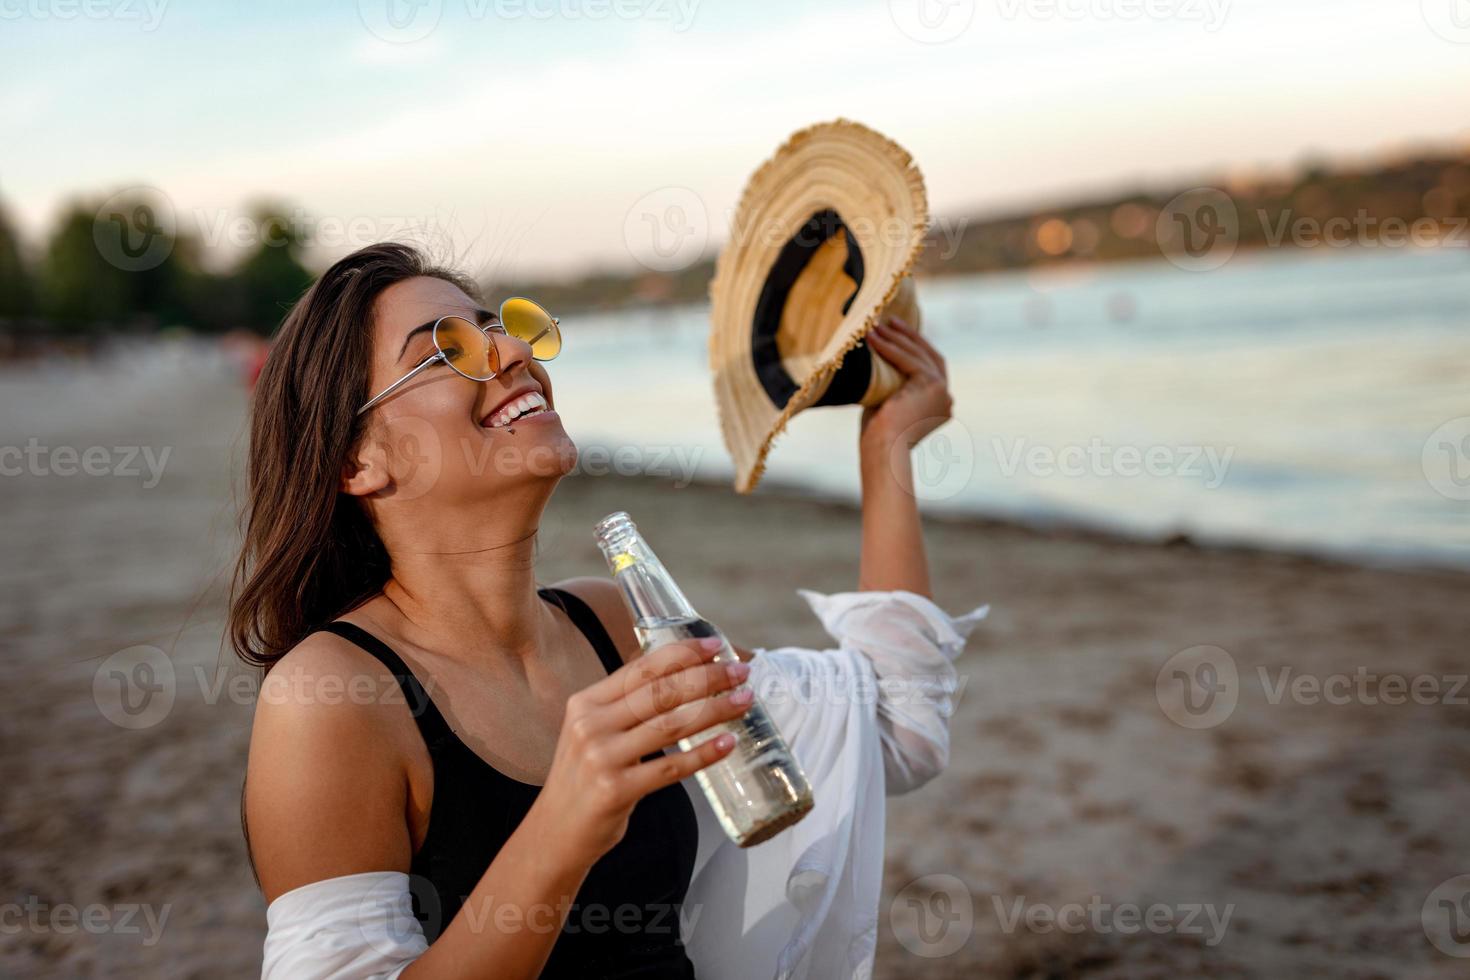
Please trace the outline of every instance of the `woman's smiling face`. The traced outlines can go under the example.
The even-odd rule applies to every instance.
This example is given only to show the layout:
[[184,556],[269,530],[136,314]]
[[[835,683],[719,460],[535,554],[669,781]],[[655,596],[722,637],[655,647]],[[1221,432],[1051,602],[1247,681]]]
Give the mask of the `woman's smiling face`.
[[[428,367],[371,409],[365,440],[386,463],[390,484],[375,492],[405,499],[420,497],[448,504],[481,500],[517,486],[556,480],[571,470],[577,453],[557,414],[549,376],[525,342],[493,329],[486,334],[498,354],[499,372],[488,381],[471,381],[440,362]],[[488,327],[500,321],[451,282],[425,275],[402,281],[384,290],[375,303],[373,356],[368,390],[376,395],[436,352],[431,325],[443,316],[456,315]]]

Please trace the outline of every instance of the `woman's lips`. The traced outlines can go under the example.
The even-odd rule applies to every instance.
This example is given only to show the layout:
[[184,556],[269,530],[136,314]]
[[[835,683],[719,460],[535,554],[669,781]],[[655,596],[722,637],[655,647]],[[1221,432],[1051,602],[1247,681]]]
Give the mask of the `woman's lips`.
[[538,391],[531,390],[509,398],[499,406],[481,423],[486,427],[495,428],[504,427],[516,421],[527,421],[531,419],[556,414],[548,405],[543,395]]

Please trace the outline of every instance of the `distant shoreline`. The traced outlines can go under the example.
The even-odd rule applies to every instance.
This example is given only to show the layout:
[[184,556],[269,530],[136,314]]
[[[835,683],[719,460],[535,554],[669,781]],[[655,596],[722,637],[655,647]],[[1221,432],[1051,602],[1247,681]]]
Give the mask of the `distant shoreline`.
[[[1012,533],[1034,537],[1038,542],[1057,541],[1150,549],[1168,549],[1264,560],[1277,559],[1316,567],[1461,576],[1470,576],[1470,566],[1450,560],[1437,561],[1431,556],[1409,552],[1383,553],[1349,550],[1338,551],[1209,536],[1182,530],[1161,534],[1138,531],[1067,515],[1021,517],[985,511],[954,508],[927,509],[922,507],[924,523],[940,528],[963,528],[970,531]],[[748,499],[800,503],[855,516],[860,513],[860,503],[829,492],[767,476]],[[729,482],[706,477],[695,477],[677,490],[711,494],[737,496]],[[671,490],[660,477],[637,475],[615,477],[623,485],[639,485],[653,492]],[[569,476],[564,481],[608,479],[602,476]]]
[[[1222,175],[1200,184],[1120,192],[1043,207],[988,214],[941,215],[934,218],[916,273],[936,277],[1052,268],[1082,261],[1096,264],[1177,258],[1187,264],[1225,235],[1234,251],[1298,251],[1312,247],[1377,246],[1389,239],[1422,246],[1449,239],[1470,247],[1470,150],[1447,150],[1412,158],[1389,160],[1367,169],[1312,167],[1296,174],[1267,176]],[[524,290],[567,312],[614,311],[682,305],[703,300],[715,266],[713,254],[675,271],[599,270],[573,278],[518,279],[495,286]]]

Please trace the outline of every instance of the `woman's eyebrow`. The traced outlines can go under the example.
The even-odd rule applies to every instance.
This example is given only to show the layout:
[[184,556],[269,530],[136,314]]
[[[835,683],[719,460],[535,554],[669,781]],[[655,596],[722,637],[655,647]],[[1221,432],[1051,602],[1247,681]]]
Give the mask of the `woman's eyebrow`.
[[422,333],[433,330],[439,320],[435,320],[420,325],[411,330],[406,336],[401,349],[398,360],[401,361],[407,350],[409,345],[415,337]]
[[[432,331],[438,320],[436,319],[417,326],[407,334],[401,348],[398,360],[401,361],[413,339],[424,332]],[[491,321],[498,321],[498,314],[482,309],[478,309],[473,312],[478,325],[485,326]]]

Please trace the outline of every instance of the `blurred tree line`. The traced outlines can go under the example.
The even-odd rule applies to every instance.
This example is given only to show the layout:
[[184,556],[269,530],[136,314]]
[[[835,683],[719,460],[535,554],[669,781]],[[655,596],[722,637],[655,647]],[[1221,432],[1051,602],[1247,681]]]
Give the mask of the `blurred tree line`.
[[[280,206],[257,205],[247,218],[255,241],[228,270],[212,270],[202,261],[206,248],[198,239],[163,228],[150,229],[147,246],[157,250],[158,262],[137,263],[118,237],[142,228],[147,200],[110,199],[70,205],[34,259],[20,245],[0,201],[0,338],[64,333],[80,336],[181,326],[204,332],[244,330],[267,336],[313,279],[302,263],[301,232]],[[1312,162],[1287,175],[1222,177],[1216,187],[1235,215],[1230,231],[1242,249],[1302,244],[1293,234],[1274,240],[1303,220],[1318,228],[1334,220],[1351,222],[1350,244],[1372,245],[1391,222],[1437,228],[1448,245],[1470,242],[1470,152],[1462,151],[1391,159],[1353,169]],[[1173,201],[1184,188],[1131,191],[1040,210],[934,221],[918,269],[928,275],[977,274],[1069,262],[1107,262],[1161,258],[1160,218],[1169,219]],[[516,281],[512,291],[532,295],[560,313],[705,302],[715,260],[708,257],[672,272],[600,271],[576,278]],[[117,233],[109,221],[134,225]]]
[[[1408,241],[1470,247],[1470,151],[1387,160],[1363,167],[1335,167],[1319,160],[1306,163],[1295,172],[1272,175],[1235,174],[1220,178],[1210,190],[1232,213],[1214,218],[1241,250],[1302,247],[1401,247]],[[1159,219],[1174,228],[1186,187],[1155,191],[1139,190],[1047,209],[957,222],[940,222],[929,238],[918,268],[931,275],[1001,271],[1077,261],[1102,262],[1156,259],[1164,254]]]
[[[281,208],[261,204],[251,209],[250,222],[263,232],[230,268],[213,272],[201,261],[206,249],[196,238],[161,227],[150,229],[144,243],[151,251],[138,262],[106,246],[103,207],[100,201],[75,201],[66,208],[37,254],[28,256],[1,201],[0,206],[0,331],[13,335],[99,335],[112,332],[146,332],[175,326],[213,334],[240,329],[268,336],[314,277],[301,261],[302,242]],[[147,201],[108,200],[108,213],[146,207]]]
[[[1293,231],[1304,220],[1315,230],[1333,221],[1349,223],[1348,243],[1360,247],[1404,237],[1403,227],[1436,230],[1446,245],[1470,246],[1470,150],[1389,159],[1358,167],[1336,166],[1320,161],[1306,161],[1293,172],[1274,175],[1226,174],[1215,179],[1215,188],[1234,210],[1228,229],[1241,250],[1316,244]],[[1159,217],[1172,218],[1170,205],[1193,184],[1180,187],[1139,189],[1067,203],[1040,210],[1029,208],[1008,214],[942,216],[934,219],[917,269],[927,276],[971,275],[1074,262],[1097,263],[1158,259],[1166,255],[1159,231]],[[716,260],[708,257],[681,270],[635,274],[597,273],[574,279],[524,283],[519,287],[560,312],[705,302]]]

